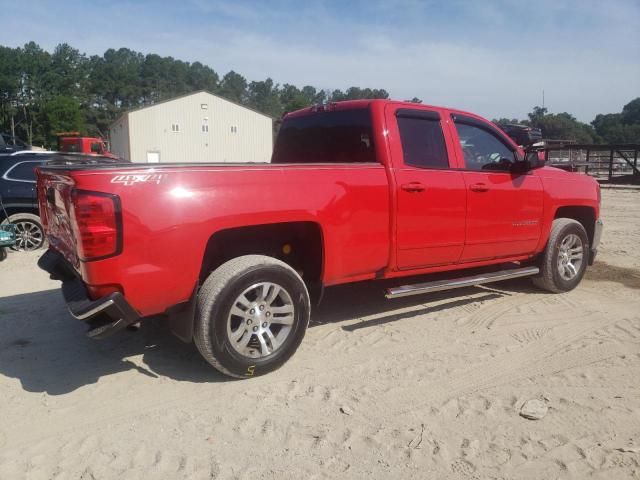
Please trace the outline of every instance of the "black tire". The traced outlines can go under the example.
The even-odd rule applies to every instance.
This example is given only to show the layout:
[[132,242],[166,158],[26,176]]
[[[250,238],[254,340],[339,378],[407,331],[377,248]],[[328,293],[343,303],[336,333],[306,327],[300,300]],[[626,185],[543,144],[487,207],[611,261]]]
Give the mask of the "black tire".
[[[284,364],[295,353],[303,338],[310,319],[310,300],[306,286],[296,271],[284,262],[271,257],[256,255],[248,255],[235,258],[222,265],[209,275],[198,294],[194,330],[194,341],[201,354],[208,362],[222,373],[235,378],[244,378],[262,375],[274,371]],[[253,358],[240,354],[230,343],[228,324],[232,307],[237,306],[236,301],[243,292],[262,282],[276,283],[288,294],[293,306],[293,321],[285,339],[272,353],[260,358]]]
[[0,261],[2,261],[6,259],[8,255],[7,251],[5,247],[0,247]]
[[[589,259],[590,252],[588,236],[582,224],[575,220],[564,218],[558,218],[553,221],[550,236],[547,245],[538,262],[540,270],[540,274],[533,278],[533,283],[540,288],[555,293],[560,293],[569,291],[575,288],[583,278]],[[560,266],[561,244],[572,235],[577,236],[580,240],[582,251],[582,256],[579,268],[577,267],[575,276],[569,279],[563,277]]]
[[[40,219],[37,215],[29,213],[17,213],[12,215],[11,215],[2,222],[2,224],[19,224],[29,229],[34,234],[27,239],[19,239],[15,246],[11,247],[14,250],[34,251],[42,248],[46,243],[44,231]],[[16,228],[16,234],[20,237],[20,232]]]

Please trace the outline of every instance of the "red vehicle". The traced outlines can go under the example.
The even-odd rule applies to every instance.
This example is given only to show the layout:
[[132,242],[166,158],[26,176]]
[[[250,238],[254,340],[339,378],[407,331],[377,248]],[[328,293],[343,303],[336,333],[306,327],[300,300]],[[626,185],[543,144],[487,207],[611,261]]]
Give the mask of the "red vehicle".
[[109,150],[108,144],[103,139],[96,137],[86,137],[80,136],[79,132],[64,132],[58,134],[58,149],[60,152],[93,154],[107,156],[105,157],[117,158]]
[[41,215],[50,246],[39,266],[63,281],[63,292],[73,316],[90,324],[89,336],[100,338],[151,315],[167,315],[173,332],[186,341],[194,340],[201,353],[212,365],[230,376],[241,377],[265,374],[281,366],[297,349],[308,325],[312,302],[318,302],[324,287],[351,282],[447,272],[448,279],[387,289],[389,299],[404,296],[530,275],[537,285],[554,293],[574,289],[595,256],[601,233],[599,185],[592,178],[544,166],[535,152],[526,154],[493,124],[473,114],[450,109],[383,100],[345,102],[304,109],[284,116],[270,164],[208,165],[198,164],[45,166],[38,170],[38,193]]

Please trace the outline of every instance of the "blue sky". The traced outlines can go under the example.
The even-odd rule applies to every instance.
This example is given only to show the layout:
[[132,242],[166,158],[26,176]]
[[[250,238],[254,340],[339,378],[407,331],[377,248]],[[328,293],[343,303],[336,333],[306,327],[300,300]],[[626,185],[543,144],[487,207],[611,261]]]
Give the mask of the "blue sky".
[[26,0],[22,2],[0,0],[1,11],[17,13],[4,19],[0,35],[1,45],[18,46],[32,39],[48,50],[63,41],[89,54],[101,54],[108,48],[126,47],[145,53],[155,53],[207,64],[221,75],[232,69],[255,81],[271,77],[277,82],[331,89],[355,86],[387,89],[394,99],[420,97],[427,103],[467,109],[488,117],[525,117],[534,105],[541,105],[544,88],[547,106],[551,112],[568,111],[587,123],[598,113],[618,112],[626,102],[640,95],[640,0],[487,0],[309,1],[275,0],[256,2],[241,0],[217,1],[198,0],[121,2],[116,0],[51,2]]

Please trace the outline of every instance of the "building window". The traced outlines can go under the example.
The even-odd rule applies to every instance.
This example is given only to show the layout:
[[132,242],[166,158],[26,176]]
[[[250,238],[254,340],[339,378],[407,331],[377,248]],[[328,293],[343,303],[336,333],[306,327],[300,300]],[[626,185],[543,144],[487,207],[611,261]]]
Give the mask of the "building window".
[[206,110],[208,109],[208,104],[204,103],[201,104],[201,109]]
[[237,133],[237,126],[231,126],[231,133]]
[[202,131],[203,133],[207,133],[209,132],[209,128],[208,124],[202,124]]
[[175,123],[173,123],[171,128],[173,133],[178,133],[180,132],[180,128],[179,124]]

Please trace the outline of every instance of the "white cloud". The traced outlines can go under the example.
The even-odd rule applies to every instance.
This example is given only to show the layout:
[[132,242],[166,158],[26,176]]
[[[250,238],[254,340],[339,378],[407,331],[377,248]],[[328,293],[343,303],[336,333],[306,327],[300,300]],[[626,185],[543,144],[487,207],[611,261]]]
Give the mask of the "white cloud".
[[[59,14],[46,3],[28,2],[31,8],[0,30],[0,44],[16,46],[33,39],[48,49],[63,41],[91,54],[99,54],[108,48],[126,47],[146,53],[158,53],[189,61],[201,61],[222,74],[232,69],[255,81],[271,76],[277,82],[334,89],[357,86],[387,89],[393,97],[403,99],[418,96],[426,102],[467,109],[489,117],[522,117],[541,101],[543,87],[551,111],[568,111],[584,121],[591,121],[596,113],[618,111],[626,102],[639,95],[640,75],[640,7],[635,0],[613,0],[609,2],[540,0],[534,4],[504,0],[489,2],[454,0],[445,4],[413,0],[356,2],[336,11],[327,1],[304,3],[281,0],[267,4],[207,2],[203,0],[190,0],[160,9],[151,4],[126,5],[118,3],[88,6],[84,3],[69,5]],[[69,10],[78,18],[95,20],[69,25]]]

